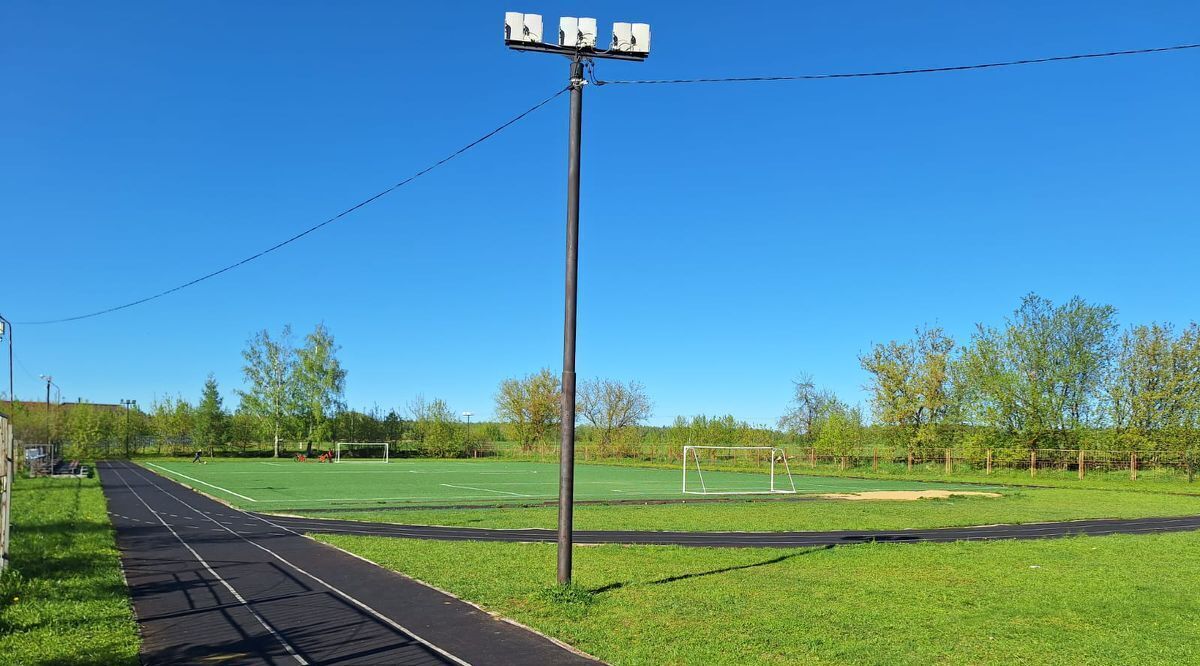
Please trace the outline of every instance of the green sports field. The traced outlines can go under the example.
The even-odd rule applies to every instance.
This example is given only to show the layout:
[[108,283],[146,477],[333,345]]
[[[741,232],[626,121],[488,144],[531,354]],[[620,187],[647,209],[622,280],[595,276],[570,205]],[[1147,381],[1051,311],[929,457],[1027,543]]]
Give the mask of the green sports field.
[[[202,465],[179,461],[143,462],[147,468],[241,508],[264,511],[315,509],[452,505],[536,504],[557,498],[558,466],[551,463],[462,460],[428,460],[394,459],[389,463],[375,462],[332,464],[294,462],[290,460],[214,461]],[[582,501],[660,500],[700,497],[682,494],[682,470],[593,465],[576,466],[576,499]],[[981,486],[890,480],[793,476],[797,494],[843,493],[883,490],[962,489],[980,490]],[[737,492],[768,490],[769,475],[748,472],[710,471],[703,473],[707,489]],[[777,486],[788,487],[785,477],[776,476]],[[689,489],[698,480],[689,476]]]

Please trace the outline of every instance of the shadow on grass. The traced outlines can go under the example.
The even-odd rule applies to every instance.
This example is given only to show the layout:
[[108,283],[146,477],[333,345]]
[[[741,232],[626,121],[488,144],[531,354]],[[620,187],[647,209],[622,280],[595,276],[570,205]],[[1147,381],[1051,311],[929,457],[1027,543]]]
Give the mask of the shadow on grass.
[[[758,562],[714,569],[707,571],[686,573],[646,582],[645,585],[662,585],[679,581],[709,576],[772,565],[799,557],[834,548],[833,544],[791,553]],[[596,595],[623,588],[633,583],[624,581],[620,581],[589,590],[589,593]]]

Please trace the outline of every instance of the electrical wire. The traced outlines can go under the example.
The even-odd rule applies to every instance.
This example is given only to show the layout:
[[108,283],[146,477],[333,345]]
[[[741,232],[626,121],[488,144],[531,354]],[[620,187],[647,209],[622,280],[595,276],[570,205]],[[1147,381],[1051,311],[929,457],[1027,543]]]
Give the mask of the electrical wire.
[[265,249],[238,261],[181,284],[151,295],[119,305],[84,314],[59,318],[36,321],[15,322],[22,325],[41,325],[71,322],[95,317],[119,311],[149,302],[177,292],[205,281],[242,266],[290,244],[393,192],[452,160],[496,135],[551,102],[570,88],[563,88],[492,130],[443,158],[408,177],[336,214],[331,217]]
[[797,75],[675,79],[617,80],[602,80],[592,81],[596,85],[669,84],[751,82],[789,81],[879,77],[964,71],[1087,59],[1092,59],[1160,53],[1200,48],[1200,43],[1120,51],[1080,54],[965,65],[877,71]]

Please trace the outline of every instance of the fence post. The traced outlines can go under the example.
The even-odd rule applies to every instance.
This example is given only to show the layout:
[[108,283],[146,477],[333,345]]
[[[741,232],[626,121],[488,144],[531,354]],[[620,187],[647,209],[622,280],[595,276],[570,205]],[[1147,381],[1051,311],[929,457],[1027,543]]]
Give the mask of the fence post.
[[878,452],[877,447],[873,449],[873,461],[872,468],[874,472],[878,472]]
[[1131,480],[1136,480],[1137,476],[1137,466],[1138,460],[1136,451],[1131,452],[1130,463],[1130,476]]
[[951,449],[947,448],[945,451],[945,473],[948,475],[952,473],[952,466]]
[[815,447],[810,447],[810,467],[815,468],[816,458]]
[[986,452],[986,475],[990,475],[992,471],[992,450],[988,449]]
[[1083,449],[1080,449],[1078,457],[1078,476],[1079,480],[1083,480],[1085,475],[1085,454]]
[[911,472],[913,468],[913,455],[911,451],[909,451],[907,457],[907,466],[908,472]]
[[1031,477],[1036,476],[1037,462],[1037,456],[1036,449],[1031,449],[1030,456],[1030,471]]

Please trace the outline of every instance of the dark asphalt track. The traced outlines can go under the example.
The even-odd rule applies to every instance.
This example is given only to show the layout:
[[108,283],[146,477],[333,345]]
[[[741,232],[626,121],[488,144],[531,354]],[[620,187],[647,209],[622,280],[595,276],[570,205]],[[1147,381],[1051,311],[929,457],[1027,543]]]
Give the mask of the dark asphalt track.
[[596,664],[533,632],[495,618],[462,601],[248,513],[228,507],[128,462],[103,462],[98,465],[127,580],[143,638],[143,664]]
[[[575,531],[574,537],[577,544],[600,544],[604,543],[709,547],[820,547],[875,542],[903,543],[1052,538],[1081,535],[1144,534],[1196,530],[1200,529],[1200,516],[1127,519],[1105,519],[1008,525],[881,531],[778,532],[645,532],[623,531]],[[342,520],[265,516],[278,525],[302,533],[356,534],[424,539],[524,542],[555,542],[557,532],[544,529],[497,529],[403,525]]]

